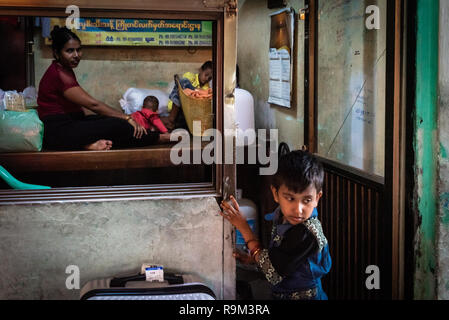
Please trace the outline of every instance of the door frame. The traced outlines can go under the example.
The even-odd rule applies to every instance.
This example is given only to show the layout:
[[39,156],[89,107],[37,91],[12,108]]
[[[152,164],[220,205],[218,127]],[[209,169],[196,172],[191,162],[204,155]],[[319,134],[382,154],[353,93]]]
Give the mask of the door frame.
[[[385,170],[383,188],[385,212],[391,216],[391,239],[391,299],[404,299],[404,266],[405,256],[404,237],[405,221],[404,217],[405,207],[406,181],[405,177],[406,167],[406,124],[404,88],[405,81],[404,74],[404,61],[404,44],[406,25],[404,14],[406,5],[404,0],[387,1],[386,64],[386,89],[385,144]],[[308,150],[313,153],[317,153],[318,137],[317,75],[318,71],[318,0],[306,0],[308,11],[306,26],[305,48],[306,52],[305,75],[305,99],[304,103],[305,113],[304,119],[305,123],[304,142]],[[356,172],[359,176],[378,183],[381,179],[344,165],[339,165],[339,169],[344,168],[345,172],[352,173]],[[330,165],[335,163],[319,157],[323,161]]]

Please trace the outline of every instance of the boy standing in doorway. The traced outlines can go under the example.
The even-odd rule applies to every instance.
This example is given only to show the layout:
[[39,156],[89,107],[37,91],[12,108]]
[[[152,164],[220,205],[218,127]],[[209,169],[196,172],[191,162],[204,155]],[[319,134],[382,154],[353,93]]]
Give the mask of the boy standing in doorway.
[[323,232],[321,224],[317,217],[318,213],[316,208],[321,197],[324,174],[323,167],[314,156],[307,152],[301,151],[293,151],[281,157],[277,173],[273,177],[271,188],[274,200],[280,205],[273,213],[273,225],[269,249],[262,248],[261,244],[252,231],[245,218],[240,212],[238,204],[235,199],[231,196],[232,205],[222,200],[221,206],[224,211],[219,213],[239,230],[244,238],[250,254],[234,253],[235,257],[243,263],[256,263],[271,285],[273,298],[285,300],[327,300],[327,294],[322,290],[321,278],[329,272],[331,267],[331,259],[327,240]]

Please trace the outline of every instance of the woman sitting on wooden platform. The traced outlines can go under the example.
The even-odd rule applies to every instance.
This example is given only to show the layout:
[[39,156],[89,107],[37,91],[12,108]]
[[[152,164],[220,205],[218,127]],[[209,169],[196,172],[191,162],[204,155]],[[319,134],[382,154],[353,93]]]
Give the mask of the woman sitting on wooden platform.
[[[82,55],[81,42],[77,35],[65,27],[61,28],[56,26],[51,34],[53,54],[55,59],[49,67],[40,82],[38,94],[38,114],[44,125],[44,134],[43,145],[44,149],[57,150],[108,150],[112,148],[127,148],[147,146],[153,144],[170,142],[170,134],[161,134],[157,132],[149,132],[129,116],[93,98],[80,86],[72,69],[77,67]],[[96,113],[96,115],[85,115],[82,106]]]

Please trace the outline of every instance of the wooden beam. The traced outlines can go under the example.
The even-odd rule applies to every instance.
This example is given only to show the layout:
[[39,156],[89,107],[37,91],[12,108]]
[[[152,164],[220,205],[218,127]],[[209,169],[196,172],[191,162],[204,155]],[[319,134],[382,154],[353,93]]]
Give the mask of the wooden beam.
[[401,136],[401,126],[402,68],[402,39],[403,26],[402,22],[403,14],[403,4],[402,0],[396,0],[387,3],[387,54],[386,77],[386,120],[385,155],[385,208],[386,212],[391,213],[391,261],[392,267],[391,274],[392,294],[392,299],[400,299],[403,295],[403,255],[401,251],[403,239],[401,231],[403,220],[401,214],[401,145],[402,141]]
[[[8,170],[15,173],[20,172],[33,172],[42,171],[46,172],[61,171],[88,170],[110,170],[130,168],[168,167],[175,166],[170,159],[170,153],[174,143],[167,145],[156,145],[143,148],[113,150],[101,151],[64,151],[60,152],[56,151],[15,153],[0,153],[0,163]],[[192,146],[190,152],[191,152],[190,159],[193,159],[192,155],[195,150],[201,152],[199,147]],[[202,149],[205,144],[203,143]]]
[[317,118],[316,97],[317,53],[317,10],[317,0],[308,0],[308,8],[309,12],[307,16],[308,23],[306,37],[306,66],[305,99],[305,112],[304,116],[305,130],[305,135],[304,140],[309,152],[316,153],[317,151]]
[[68,6],[75,5],[79,7],[81,11],[86,9],[89,10],[115,10],[136,11],[141,10],[164,11],[185,11],[208,12],[223,12],[225,3],[225,0],[192,0],[188,1],[170,0],[158,1],[160,0],[148,0],[144,1],[140,0],[129,0],[125,1],[111,0],[98,0],[94,1],[86,0],[79,0],[75,1],[71,0],[0,0],[0,7],[9,8],[17,8],[25,10],[29,8],[47,8],[64,9]]

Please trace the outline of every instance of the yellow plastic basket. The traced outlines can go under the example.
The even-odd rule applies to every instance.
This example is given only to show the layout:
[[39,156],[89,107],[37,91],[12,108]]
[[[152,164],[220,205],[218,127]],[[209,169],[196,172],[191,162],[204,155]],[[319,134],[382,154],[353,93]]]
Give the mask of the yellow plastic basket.
[[182,89],[180,85],[178,79],[177,81],[180,101],[189,131],[193,135],[198,135],[198,131],[194,134],[193,125],[194,121],[201,121],[201,131],[200,136],[203,136],[205,131],[208,129],[213,128],[213,119],[214,115],[212,111],[212,98],[203,99],[195,98],[186,95]]

